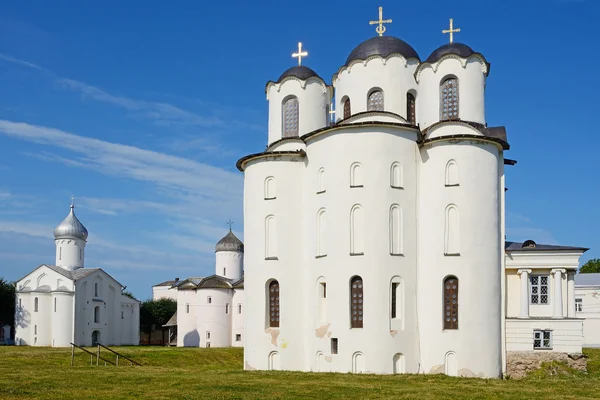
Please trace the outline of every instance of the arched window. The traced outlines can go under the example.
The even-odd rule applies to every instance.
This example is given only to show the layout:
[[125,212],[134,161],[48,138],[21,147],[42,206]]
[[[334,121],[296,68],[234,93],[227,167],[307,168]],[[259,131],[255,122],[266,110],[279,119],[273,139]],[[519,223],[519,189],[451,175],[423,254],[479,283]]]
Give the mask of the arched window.
[[416,125],[416,101],[415,96],[411,93],[407,93],[407,122],[411,124]]
[[270,215],[266,217],[265,224],[265,259],[277,259],[277,232],[275,216]]
[[100,321],[100,307],[98,306],[97,305],[94,309],[94,323],[99,323]]
[[356,205],[351,209],[350,222],[350,232],[351,236],[350,241],[350,255],[364,255],[364,213],[363,209],[360,205]]
[[325,172],[324,168],[320,168],[317,174],[317,194],[326,192],[325,177]]
[[402,208],[396,204],[391,206],[389,216],[389,232],[390,254],[395,255],[402,255]]
[[265,179],[264,198],[265,200],[274,199],[276,198],[276,185],[275,178],[271,176],[272,177],[268,177]]
[[269,323],[269,327],[280,327],[280,290],[278,280],[274,280],[269,283],[268,296]]
[[370,92],[368,96],[368,100],[367,111],[384,111],[384,104],[383,93],[381,90],[377,89]]
[[351,103],[349,98],[346,98],[345,102],[344,100],[343,103],[343,118],[345,119],[350,118],[351,114]]
[[36,298],[35,296],[34,303],[34,312],[38,312],[39,301],[37,296]]
[[94,283],[94,296],[97,297],[98,297],[98,283]]
[[454,205],[450,205],[446,208],[445,225],[445,239],[444,246],[445,244],[444,255],[460,255],[460,239],[459,212],[458,208]]
[[326,209],[322,209],[318,211],[317,218],[317,256],[321,257],[327,255],[326,244]]
[[291,97],[284,101],[283,106],[283,137],[294,137],[298,136],[299,128],[299,105],[297,97]]
[[459,119],[459,101],[458,78],[451,77],[442,81],[440,88],[440,119],[444,120]]
[[363,328],[364,308],[363,285],[363,279],[359,276],[354,276],[351,280],[350,294],[351,316],[351,328]]
[[363,175],[362,168],[361,164],[357,162],[358,163],[353,163],[350,168],[350,187],[363,187]]
[[390,172],[390,186],[393,188],[402,188],[403,186],[403,170],[402,166],[399,162],[395,162],[391,165]]
[[457,164],[455,160],[451,160],[447,163],[446,167],[445,176],[445,186],[458,186],[459,184],[459,179],[458,168]]
[[458,294],[458,279],[453,276],[449,276],[444,279],[443,294],[443,325],[444,329],[458,329],[458,303],[459,299]]

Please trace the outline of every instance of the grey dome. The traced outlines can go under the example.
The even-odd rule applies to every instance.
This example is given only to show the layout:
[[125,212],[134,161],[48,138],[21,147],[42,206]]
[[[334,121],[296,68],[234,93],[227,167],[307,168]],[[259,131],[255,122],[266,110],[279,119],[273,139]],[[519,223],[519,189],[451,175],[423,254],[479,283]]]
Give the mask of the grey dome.
[[364,60],[373,55],[378,55],[384,58],[395,53],[400,54],[407,59],[415,58],[420,61],[418,54],[412,46],[400,39],[392,36],[376,36],[365,41],[360,44],[351,52],[346,61],[346,65],[355,60]]
[[433,51],[426,61],[428,63],[433,63],[437,61],[441,58],[446,55],[451,54],[457,55],[462,58],[467,58],[475,53],[475,51],[467,45],[459,43],[450,43],[445,45],[444,45]]
[[74,214],[74,205],[71,205],[69,214],[54,230],[54,235],[55,239],[78,239],[87,240],[88,236],[88,232],[87,230]]
[[242,242],[235,236],[231,230],[216,244],[215,252],[224,251],[235,251],[244,252],[244,246]]
[[287,77],[295,77],[300,79],[305,80],[311,77],[316,77],[322,79],[315,71],[308,67],[304,66],[295,66],[290,68],[284,72],[282,74],[279,78],[276,83],[280,82]]

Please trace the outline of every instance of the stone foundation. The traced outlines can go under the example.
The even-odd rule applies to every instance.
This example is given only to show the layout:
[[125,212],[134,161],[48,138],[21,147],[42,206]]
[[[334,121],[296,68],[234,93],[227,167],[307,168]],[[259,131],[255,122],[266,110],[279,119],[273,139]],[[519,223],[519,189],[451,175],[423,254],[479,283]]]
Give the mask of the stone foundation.
[[585,356],[581,354],[571,354],[558,352],[544,351],[532,351],[524,352],[507,352],[507,368],[506,375],[514,379],[521,379],[531,372],[539,369],[543,363],[549,363],[554,361],[562,363],[570,368],[580,371],[587,372],[587,361]]

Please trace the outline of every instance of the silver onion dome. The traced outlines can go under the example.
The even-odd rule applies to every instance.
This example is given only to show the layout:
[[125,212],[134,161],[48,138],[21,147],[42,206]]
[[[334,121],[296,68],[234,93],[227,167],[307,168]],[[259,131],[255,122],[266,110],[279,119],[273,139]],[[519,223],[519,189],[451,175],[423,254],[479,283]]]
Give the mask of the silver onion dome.
[[235,251],[244,252],[244,244],[235,236],[231,230],[216,244],[215,252],[224,251]]
[[74,205],[71,205],[69,214],[54,230],[54,235],[55,239],[78,239],[87,240],[88,236],[88,232],[87,230],[74,214]]

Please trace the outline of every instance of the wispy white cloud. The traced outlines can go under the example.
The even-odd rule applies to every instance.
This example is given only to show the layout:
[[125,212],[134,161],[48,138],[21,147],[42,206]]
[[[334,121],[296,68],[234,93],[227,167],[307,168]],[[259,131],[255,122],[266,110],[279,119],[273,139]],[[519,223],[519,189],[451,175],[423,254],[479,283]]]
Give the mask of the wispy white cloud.
[[17,59],[4,54],[0,53],[0,59],[8,62],[35,69],[40,71],[49,72],[49,71],[44,68],[32,63],[22,60]]

